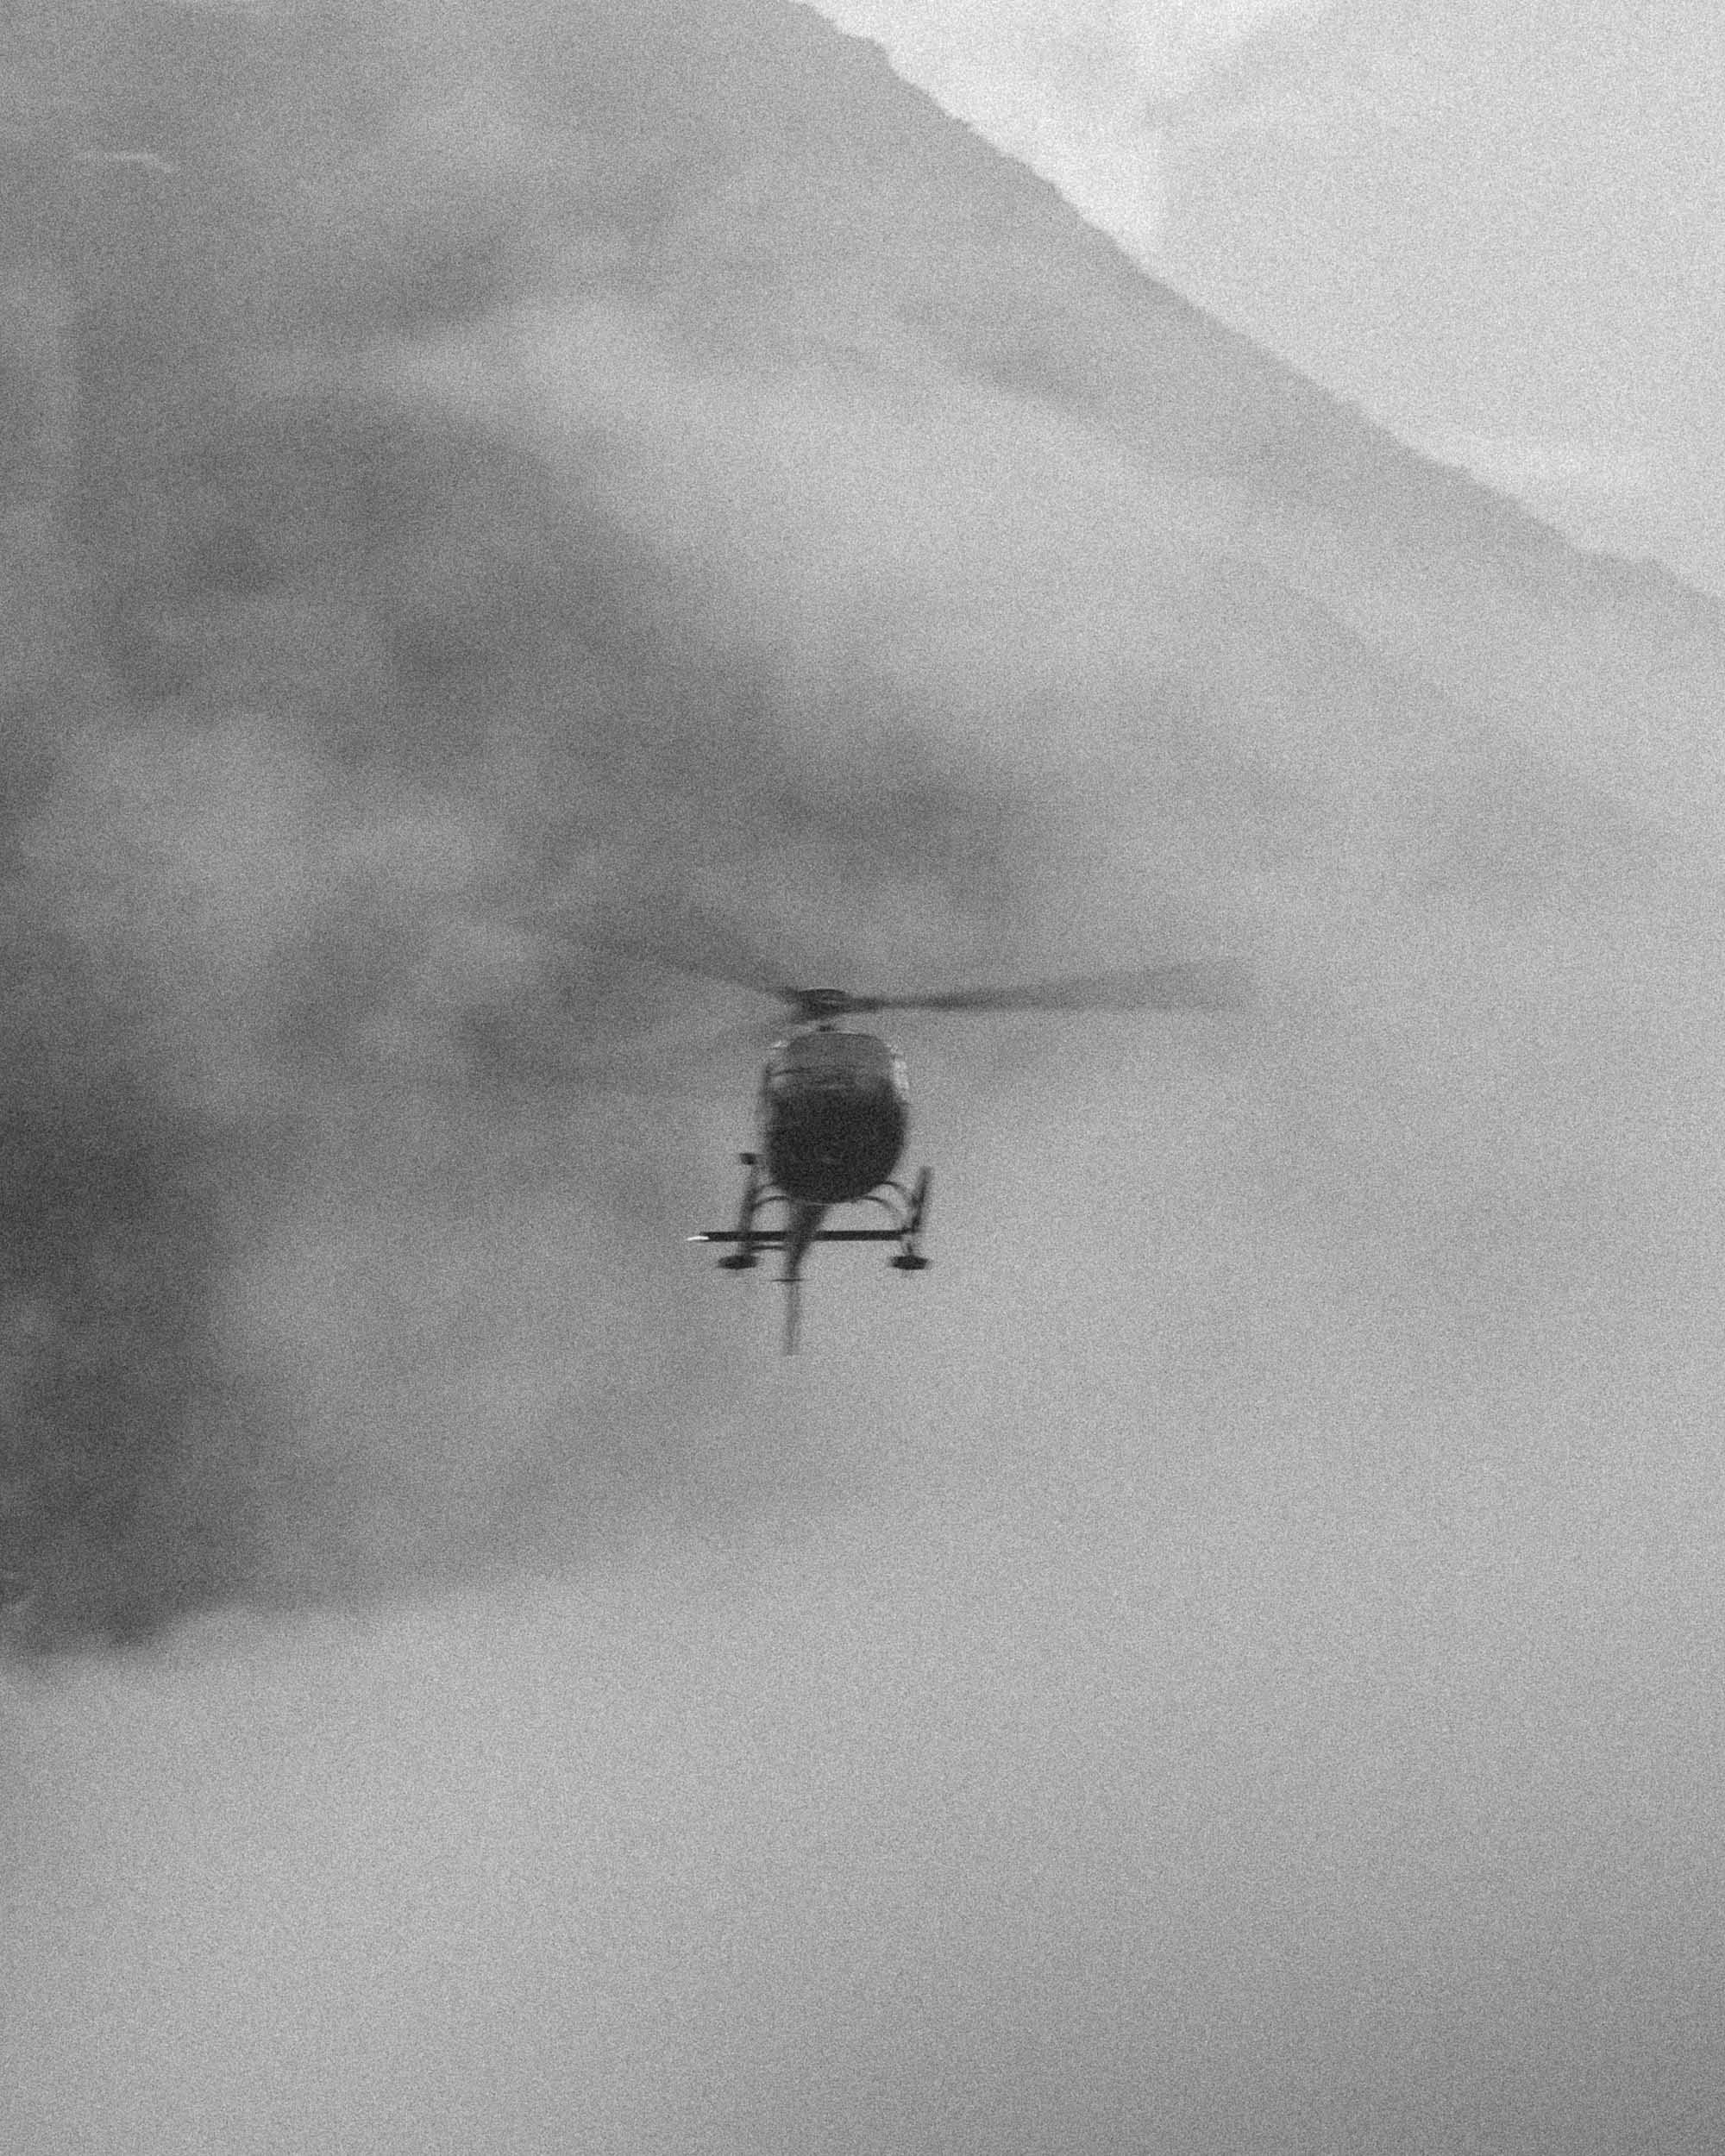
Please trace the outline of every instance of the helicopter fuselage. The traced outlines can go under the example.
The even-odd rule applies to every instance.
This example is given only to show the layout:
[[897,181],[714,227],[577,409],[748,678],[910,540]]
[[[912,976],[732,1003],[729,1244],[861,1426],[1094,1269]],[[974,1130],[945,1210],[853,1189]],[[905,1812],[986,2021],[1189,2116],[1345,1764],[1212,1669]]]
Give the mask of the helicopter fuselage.
[[[742,1155],[747,1175],[736,1227],[700,1232],[691,1239],[737,1246],[721,1263],[728,1269],[749,1270],[766,1248],[780,1251],[787,1293],[785,1343],[787,1353],[796,1346],[800,1271],[808,1250],[818,1241],[889,1243],[898,1246],[891,1264],[903,1272],[920,1272],[928,1263],[918,1247],[929,1194],[929,1171],[924,1168],[913,1190],[892,1179],[909,1133],[909,1094],[903,1057],[876,1036],[841,1031],[822,1020],[775,1044],[763,1071],[757,1102],[758,1150]],[[863,1201],[884,1208],[891,1226],[831,1228],[822,1225],[830,1209]],[[782,1225],[757,1226],[761,1210],[778,1204],[785,1208]]]
[[793,1205],[823,1207],[859,1201],[888,1180],[905,1148],[909,1129],[909,1093],[904,1057],[877,1037],[819,1024],[775,1043],[762,1075],[757,1108],[760,1150],[771,1181]]

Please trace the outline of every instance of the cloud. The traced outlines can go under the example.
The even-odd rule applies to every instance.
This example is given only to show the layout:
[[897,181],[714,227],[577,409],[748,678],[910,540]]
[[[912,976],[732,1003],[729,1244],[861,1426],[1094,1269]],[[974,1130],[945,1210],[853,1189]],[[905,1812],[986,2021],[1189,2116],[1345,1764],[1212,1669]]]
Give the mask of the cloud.
[[[309,10],[251,34],[179,9],[53,16],[53,68],[91,34],[90,140],[149,148],[172,172],[37,154],[9,168],[4,479],[3,1515],[27,1635],[66,1653],[40,1683],[0,1671],[9,2059],[0,2143],[44,2156],[80,2148],[932,2150],[1683,2146],[1719,2117],[1716,1984],[1721,1358],[1719,631],[1659,584],[1596,582],[1508,505],[1412,457],[1143,279],[1053,198],[798,10],[593,5],[548,13]],[[917,1155],[937,1164],[932,1274],[822,1268],[803,1365],[780,1365],[768,1298],[699,1266],[680,1237],[733,1197],[752,1066],[692,1102],[622,1092],[614,1065],[737,1006],[582,933],[701,922],[858,985],[1247,946],[1265,993],[1239,1021],[917,1028]]]
[[[707,254],[750,246],[747,210],[714,216],[746,155],[734,137],[647,128],[617,140],[581,105],[580,25],[561,94],[543,95],[497,30],[366,9],[330,43],[321,16],[147,9],[120,22],[91,8],[68,45],[23,41],[7,188],[19,226],[7,318],[9,527],[7,1059],[5,1344],[11,1410],[1,1555],[21,1624],[42,1642],[141,1634],[237,1587],[282,1600],[389,1582],[589,1519],[666,1466],[635,1457],[627,1431],[661,1425],[697,1340],[665,1265],[716,1145],[672,1123],[653,1145],[618,1144],[630,1115],[588,1058],[668,1022],[688,993],[594,946],[693,905],[755,920],[789,962],[823,972],[914,937],[922,959],[990,947],[1034,876],[1030,800],[1006,761],[940,744],[876,681],[878,635],[834,636],[827,602],[858,564],[832,508],[850,489],[885,575],[887,523],[912,492],[908,420],[805,374],[794,419],[656,309],[693,224]],[[727,565],[724,517],[771,520],[780,555]],[[804,447],[850,432],[853,464],[807,486]],[[670,66],[638,94],[676,98]]]
[[[712,1100],[650,1117],[617,1088],[637,1044],[722,1025],[736,1006],[605,952],[668,918],[717,921],[812,976],[913,986],[945,972],[1096,965],[1241,937],[1306,977],[1392,970],[1394,905],[1605,872],[1622,848],[1563,773],[1490,773],[1458,707],[1247,561],[1228,504],[1248,491],[1396,530],[1397,494],[1324,401],[1092,260],[1082,228],[953,129],[934,128],[881,65],[819,29],[821,69],[776,60],[715,95],[710,49],[669,10],[618,33],[605,8],[520,52],[500,21],[358,16],[345,48],[302,19],[151,10],[92,36],[84,78],[47,46],[32,63],[79,104],[79,141],[143,147],[163,164],[95,165],[65,148],[51,94],[10,159],[28,223],[8,319],[10,662],[7,1182],[7,1368],[16,1407],[1,1560],[42,1640],[152,1634],[180,1614],[242,1594],[293,1603],[587,1548],[618,1509],[800,1489],[786,1426],[755,1417],[728,1307],[689,1300],[681,1233],[720,1205],[753,1072],[731,1067]],[[991,1102],[1011,1059],[957,1048],[964,1096]],[[1455,1194],[1496,1172],[1490,1145],[1453,1167]]]

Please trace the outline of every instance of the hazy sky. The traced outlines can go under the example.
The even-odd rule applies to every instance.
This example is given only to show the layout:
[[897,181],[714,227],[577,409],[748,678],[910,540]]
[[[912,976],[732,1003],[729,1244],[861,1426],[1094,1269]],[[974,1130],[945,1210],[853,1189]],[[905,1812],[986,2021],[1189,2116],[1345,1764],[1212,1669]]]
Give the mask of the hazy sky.
[[1725,461],[1718,352],[1725,346],[1725,153],[1720,149],[1717,86],[1725,80],[1725,15],[1705,0],[1649,9],[1636,0],[821,0],[832,19],[882,41],[909,77],[1050,178],[1157,273],[1419,445],[1520,496],[1586,544],[1657,555],[1691,580],[1725,593],[1725,515],[1716,476]]
[[[363,1],[263,9],[70,0],[3,33],[0,271],[0,1556],[11,1637],[49,1651],[0,1665],[0,2148],[16,2156],[1609,2156],[1724,2147],[1725,1589],[1722,641],[1709,611],[1575,566],[1521,518],[1412,459],[1132,273],[1059,201],[811,14],[757,0]],[[734,937],[805,980],[900,989],[1220,952],[1255,967],[1251,1011],[1169,1021],[906,1022],[919,1162],[935,1166],[926,1275],[828,1249],[811,1266],[801,1358],[781,1358],[775,1282],[720,1274],[682,1238],[733,1207],[756,1056],[702,1044],[753,1006],[638,954]],[[1334,16],[1288,19],[1261,64],[1301,112]],[[1239,128],[1170,178],[1165,245],[1218,163],[1278,139]],[[1214,100],[1198,32],[1156,63]],[[1109,78],[1120,36],[1100,29],[1063,96]]]

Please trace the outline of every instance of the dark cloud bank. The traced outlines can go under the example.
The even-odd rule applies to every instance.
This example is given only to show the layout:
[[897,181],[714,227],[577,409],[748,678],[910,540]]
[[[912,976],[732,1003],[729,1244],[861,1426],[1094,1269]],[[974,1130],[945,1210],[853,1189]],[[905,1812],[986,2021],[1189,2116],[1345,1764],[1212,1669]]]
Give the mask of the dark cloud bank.
[[[573,1521],[628,1469],[630,1415],[674,1416],[680,1382],[718,1382],[659,1251],[690,1202],[674,1124],[622,1123],[582,1053],[674,1013],[668,984],[595,958],[584,928],[656,936],[693,909],[806,968],[920,974],[1014,958],[1088,899],[1049,889],[1098,771],[1126,772],[1151,883],[1132,925],[1152,937],[1331,937],[1350,895],[1377,929],[1420,881],[1477,892],[1514,879],[1538,915],[1640,846],[1620,797],[1687,790],[1671,647],[1716,652],[1703,609],[1590,566],[1484,492],[1417,461],[1138,277],[1043,188],[895,85],[875,54],[794,12],[585,9],[498,19],[446,9],[79,9],[12,41],[7,155],[7,1576],[24,1639],[136,1637],[213,1599],[342,1591],[508,1541],[509,1508],[559,1492]],[[599,1338],[559,1359],[530,1326],[536,1408],[484,1444],[458,1501],[417,1463],[409,1371],[462,1355],[561,1263],[573,1306],[609,1311]],[[1624,747],[1563,710],[1565,769],[1496,704],[1581,680],[1623,617],[1655,627],[1659,699]],[[542,1245],[534,1286],[499,1253],[556,1213],[581,1223]],[[375,1475],[400,1547],[367,1550]],[[1632,635],[1622,697],[1650,688]]]
[[[14,629],[8,646],[7,1564],[26,1639],[134,1636],[214,1598],[363,1587],[338,1545],[353,1490],[317,1519],[332,1463],[238,1303],[312,1293],[304,1276],[243,1285],[260,1249],[317,1244],[368,1314],[307,1352],[346,1357],[336,1482],[384,1471],[368,1451],[403,1437],[406,1367],[448,1356],[524,1289],[501,1257],[515,1211],[570,1207],[584,1223],[564,1252],[569,1301],[588,1304],[599,1271],[621,1307],[655,1293],[641,1266],[687,1210],[688,1164],[671,1137],[593,1100],[582,1050],[674,1006],[565,931],[652,934],[693,906],[758,923],[768,944],[808,963],[843,956],[839,921],[914,901],[932,957],[989,949],[1026,879],[1031,804],[1000,774],[929,739],[906,690],[877,680],[866,631],[816,659],[730,591],[668,499],[632,514],[626,379],[617,413],[537,412],[492,330],[536,307],[609,322],[624,369],[656,367],[670,422],[699,427],[705,374],[730,394],[754,361],[751,325],[706,327],[678,266],[750,155],[752,119],[703,73],[725,39],[577,14],[530,37],[455,16],[185,9],[78,10],[18,55],[8,137],[7,541]],[[609,1476],[624,1341],[575,1352],[497,1476]],[[694,1320],[665,1306],[643,1405],[662,1418]],[[383,1501],[411,1516],[444,1510],[409,1465]],[[482,1555],[488,1521],[448,1522],[464,1557]],[[721,218],[715,245],[746,254],[749,223]]]
[[[0,475],[4,652],[3,1550],[9,1639],[51,1662],[63,1685],[13,1695],[41,1753],[17,1803],[25,1926],[116,1940],[113,1981],[47,1946],[8,1994],[35,2056],[20,2148],[1521,2149],[1710,2147],[1717,2040],[1700,2030],[1717,1844],[1698,1795],[1716,1777],[1719,617],[1657,573],[1584,557],[1489,492],[1416,458],[1139,275],[1053,197],[801,9],[679,7],[65,8],[3,49]],[[743,1006],[621,950],[761,949],[797,975],[896,984],[1224,950],[1254,959],[1259,1008],[1144,1035],[1016,1026],[915,1043],[939,1122],[940,1263],[910,1302],[827,1267],[806,1367],[777,1371],[760,1312],[687,1265],[680,1235],[730,1192],[750,1063],[687,1052]],[[518,1598],[513,1647],[423,1594],[489,1578]]]

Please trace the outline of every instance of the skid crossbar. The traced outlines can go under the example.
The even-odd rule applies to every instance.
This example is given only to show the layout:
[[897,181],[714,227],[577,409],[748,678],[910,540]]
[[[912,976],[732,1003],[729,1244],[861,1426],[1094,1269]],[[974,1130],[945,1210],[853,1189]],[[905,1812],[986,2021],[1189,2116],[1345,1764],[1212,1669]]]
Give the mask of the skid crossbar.
[[[687,1239],[692,1243],[731,1243],[746,1242],[762,1248],[782,1247],[785,1238],[782,1230],[748,1231],[726,1230],[693,1234]],[[825,1230],[818,1231],[812,1240],[898,1242],[903,1239],[903,1231],[894,1229],[870,1230],[850,1229]]]

